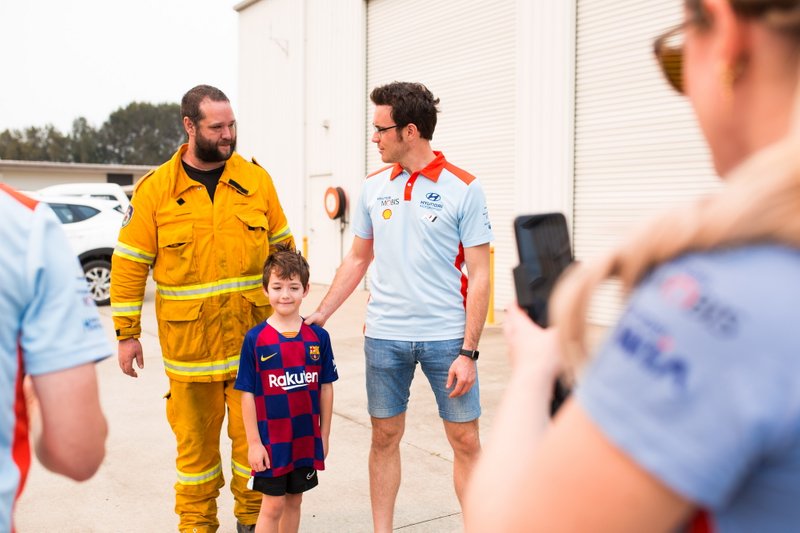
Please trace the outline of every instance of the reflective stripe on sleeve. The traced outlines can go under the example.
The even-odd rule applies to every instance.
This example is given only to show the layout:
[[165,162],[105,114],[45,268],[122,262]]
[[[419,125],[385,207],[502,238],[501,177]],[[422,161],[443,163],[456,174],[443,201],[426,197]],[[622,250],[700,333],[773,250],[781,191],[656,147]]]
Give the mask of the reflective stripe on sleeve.
[[188,473],[177,470],[178,483],[182,485],[197,485],[205,483],[218,477],[222,474],[222,467],[220,462],[214,467],[204,472],[193,474]]
[[238,371],[239,361],[239,354],[226,359],[207,362],[195,363],[171,360],[164,357],[163,360],[165,370],[176,375],[187,376],[210,375],[220,375]]
[[135,316],[141,314],[143,304],[142,300],[137,302],[116,302],[111,304],[112,314],[113,317],[122,316]]
[[126,259],[137,262],[152,265],[155,259],[156,254],[141,250],[121,242],[118,242],[114,250],[113,254]]
[[157,292],[162,298],[170,300],[185,300],[200,299],[221,294],[245,291],[261,287],[262,283],[262,274],[257,275],[225,279],[214,282],[200,284],[180,286],[170,286],[157,284]]
[[282,228],[274,235],[270,236],[269,240],[269,244],[275,244],[290,237],[291,233],[290,227],[287,225]]

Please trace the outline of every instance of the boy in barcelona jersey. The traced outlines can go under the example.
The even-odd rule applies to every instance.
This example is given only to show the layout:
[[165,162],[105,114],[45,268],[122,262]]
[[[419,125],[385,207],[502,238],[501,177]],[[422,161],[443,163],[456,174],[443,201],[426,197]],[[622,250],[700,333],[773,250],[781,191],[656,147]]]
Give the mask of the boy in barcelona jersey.
[[268,319],[248,332],[243,343],[235,389],[242,391],[242,412],[248,443],[248,461],[252,470],[249,488],[262,493],[262,504],[256,527],[256,532],[296,532],[299,528],[302,493],[318,485],[317,471],[324,469],[324,460],[327,455],[333,403],[333,383],[338,377],[328,333],[321,326],[304,324],[299,312],[302,301],[309,291],[309,269],[307,261],[289,247],[276,251],[267,258],[263,271],[263,286],[274,312]]

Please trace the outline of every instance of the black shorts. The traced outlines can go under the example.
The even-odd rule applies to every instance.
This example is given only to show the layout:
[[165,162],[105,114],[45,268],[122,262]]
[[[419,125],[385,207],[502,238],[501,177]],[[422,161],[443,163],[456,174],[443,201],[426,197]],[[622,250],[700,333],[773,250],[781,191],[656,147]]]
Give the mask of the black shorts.
[[282,496],[286,494],[299,494],[310,490],[318,485],[318,478],[316,469],[308,467],[300,467],[282,476],[274,477],[254,477],[252,486],[253,490],[272,496]]

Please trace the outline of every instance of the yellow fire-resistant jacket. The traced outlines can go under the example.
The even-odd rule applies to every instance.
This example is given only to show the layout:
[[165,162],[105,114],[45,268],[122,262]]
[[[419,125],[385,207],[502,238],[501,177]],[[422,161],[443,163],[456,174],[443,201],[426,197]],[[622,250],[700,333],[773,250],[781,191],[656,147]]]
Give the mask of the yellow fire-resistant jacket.
[[184,144],[170,160],[145,176],[136,185],[130,211],[124,221],[112,259],[111,301],[113,318],[118,339],[139,338],[141,331],[141,313],[147,275],[151,265],[156,286],[156,309],[159,336],[165,369],[170,378],[181,381],[218,381],[236,378],[242,339],[249,329],[269,316],[271,309],[262,290],[262,268],[269,251],[279,242],[287,241],[294,245],[293,238],[270,176],[264,169],[235,154],[227,161],[212,203],[204,186],[188,177],[181,163],[181,156],[188,147]]

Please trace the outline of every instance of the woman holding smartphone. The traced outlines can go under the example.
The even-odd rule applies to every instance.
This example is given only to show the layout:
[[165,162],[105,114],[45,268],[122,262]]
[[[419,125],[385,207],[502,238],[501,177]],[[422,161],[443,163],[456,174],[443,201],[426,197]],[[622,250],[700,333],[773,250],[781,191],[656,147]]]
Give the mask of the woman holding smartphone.
[[[685,531],[800,532],[800,291],[800,0],[685,0],[685,22],[655,40],[656,55],[671,85],[689,98],[712,153],[716,170],[727,185],[719,193],[657,218],[602,260],[571,269],[551,299],[550,330],[538,329],[518,307],[508,310],[506,328],[514,371],[483,456],[472,477],[464,511],[467,531],[627,532]],[[598,282],[612,276],[620,279],[630,295],[625,312],[597,353],[586,358],[584,337],[587,305]],[[578,387],[551,424],[546,405],[554,377],[564,368],[578,368]]]

